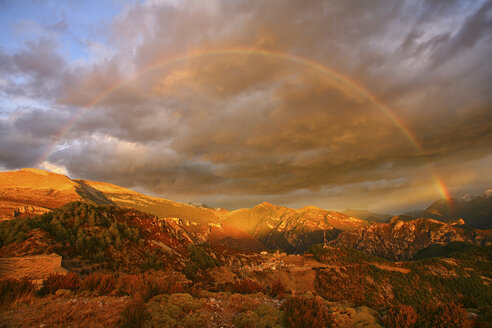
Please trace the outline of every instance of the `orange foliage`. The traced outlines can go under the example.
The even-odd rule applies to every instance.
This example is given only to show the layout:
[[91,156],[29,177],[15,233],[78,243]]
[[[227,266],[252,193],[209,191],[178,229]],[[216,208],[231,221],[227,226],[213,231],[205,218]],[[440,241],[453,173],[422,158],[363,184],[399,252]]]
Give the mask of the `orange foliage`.
[[68,289],[73,291],[77,290],[80,286],[80,280],[76,273],[71,272],[66,274],[50,274],[48,278],[43,281],[43,288],[45,292],[53,294],[60,289]]
[[0,306],[5,305],[15,304],[21,301],[31,298],[34,292],[35,288],[33,284],[26,278],[18,280],[16,279],[8,278],[6,279],[0,279]]
[[255,282],[249,279],[243,279],[235,283],[233,287],[233,292],[237,293],[246,294],[250,294],[262,291],[262,287]]
[[121,326],[119,327],[126,328],[138,328],[142,327],[146,320],[148,315],[146,309],[145,302],[141,296],[138,295],[134,297],[123,311],[121,316],[122,316]]
[[453,303],[447,304],[442,304],[436,307],[430,307],[425,310],[423,314],[419,319],[420,323],[419,327],[431,328],[468,328],[472,327],[472,323],[467,317],[467,313],[465,309],[460,305]]
[[417,321],[417,315],[414,309],[411,305],[398,305],[400,306],[395,306],[389,309],[384,320],[385,327],[392,328],[409,328],[414,327]]
[[307,327],[318,328],[331,327],[332,325],[333,319],[326,306],[325,306],[321,297],[294,296],[290,298],[283,304],[282,309],[285,313],[286,325],[289,328],[302,328]]
[[87,276],[83,279],[81,283],[80,288],[82,290],[96,291],[100,295],[107,295],[114,291],[116,287],[116,283],[117,281],[116,277],[112,274],[93,273]]

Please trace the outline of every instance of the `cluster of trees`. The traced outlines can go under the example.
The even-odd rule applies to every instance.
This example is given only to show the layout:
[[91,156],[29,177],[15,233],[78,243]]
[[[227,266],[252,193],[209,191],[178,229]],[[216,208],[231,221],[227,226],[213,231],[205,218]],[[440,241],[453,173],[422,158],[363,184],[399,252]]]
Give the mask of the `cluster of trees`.
[[[81,202],[72,202],[52,211],[39,216],[0,222],[0,247],[25,240],[34,229],[40,229],[46,231],[58,243],[54,250],[65,257],[80,256],[90,263],[107,263],[114,266],[113,269],[117,269],[119,265],[110,254],[121,250],[126,245],[133,245],[141,249],[141,259],[131,259],[139,261],[141,269],[161,268],[158,251],[145,247],[145,241],[138,226],[131,223],[128,216],[128,210],[121,209],[113,206],[96,206]],[[139,212],[140,219],[144,219],[149,215]]]
[[467,318],[467,314],[463,307],[454,303],[444,303],[436,306],[426,306],[425,309],[417,313],[411,305],[399,305],[390,308],[384,318],[384,323],[385,327],[390,328],[434,328],[438,327],[447,328],[472,328],[472,321]]
[[329,248],[331,247],[325,248],[320,244],[316,244],[318,245],[313,245],[305,252],[314,255],[316,260],[323,263],[339,264],[343,265],[350,264],[357,264],[363,262],[383,263],[388,261],[364,252],[359,250],[353,249]]
[[205,270],[219,265],[219,262],[208,254],[206,250],[202,247],[193,245],[194,244],[188,244],[188,250],[190,262],[188,263],[183,272],[187,277],[187,278],[191,280],[195,280],[199,270]]

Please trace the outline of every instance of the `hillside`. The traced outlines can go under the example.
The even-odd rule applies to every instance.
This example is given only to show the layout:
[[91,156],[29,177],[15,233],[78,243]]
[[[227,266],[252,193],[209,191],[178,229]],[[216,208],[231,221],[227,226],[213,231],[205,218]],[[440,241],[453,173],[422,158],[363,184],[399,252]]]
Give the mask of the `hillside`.
[[347,209],[343,211],[342,212],[342,213],[350,216],[357,217],[370,222],[385,222],[389,220],[392,216],[393,215],[377,213],[371,211],[365,210],[361,210]]
[[324,242],[324,235],[329,240],[333,239],[339,232],[352,230],[370,225],[366,221],[337,212],[325,210],[314,206],[310,206],[299,209],[293,209],[285,207],[279,207],[266,202],[249,209],[241,209],[224,214],[224,222],[238,229],[245,231],[263,243],[267,248],[274,249],[282,249],[288,252],[302,252],[312,245]]
[[0,219],[8,219],[22,215],[35,214],[41,214],[70,202],[75,201],[82,201],[97,205],[116,204],[122,207],[134,208],[161,217],[175,217],[191,221],[203,223],[214,222],[218,221],[218,211],[212,209],[197,207],[156,197],[147,196],[128,189],[107,183],[82,180],[73,180],[63,175],[36,169],[23,169],[18,171],[6,172],[0,172]]
[[114,204],[120,207],[136,209],[163,218],[181,221],[184,229],[200,231],[201,238],[215,244],[249,250],[280,249],[290,252],[302,252],[314,244],[323,242],[325,236],[330,241],[341,231],[351,230],[368,225],[366,221],[337,212],[324,210],[314,206],[310,206],[299,209],[280,207],[267,203],[263,203],[251,209],[241,209],[229,212],[223,209],[214,209],[203,206],[196,206],[142,194],[126,188],[103,182],[71,179],[65,176],[37,169],[25,169],[17,171],[2,173],[0,208],[4,219],[22,216],[41,214],[72,201],[82,201],[93,204]]
[[466,195],[456,199],[452,199],[451,203],[444,199],[438,200],[429,205],[425,210],[408,213],[410,216],[430,218],[441,221],[446,221],[450,220],[463,219],[468,226],[475,228],[488,229],[492,228],[492,190],[488,190],[481,195],[475,196]]
[[77,182],[72,180],[66,176],[36,169],[21,169],[23,170],[8,172],[0,172],[0,219],[7,219],[23,215],[36,214],[40,214],[52,209],[60,207],[69,202],[73,201],[82,200],[97,204],[111,204],[112,202],[108,199],[99,191],[83,183]]
[[341,233],[329,245],[336,247],[358,249],[377,256],[393,260],[399,260],[410,259],[419,251],[432,245],[445,245],[449,243],[458,241],[471,243],[477,245],[491,245],[491,236],[489,231],[474,229],[461,228],[450,224],[430,219],[426,219],[400,220],[396,218],[390,223],[381,223],[355,230]]
[[74,180],[79,182],[84,183],[103,193],[109,199],[119,206],[133,208],[161,217],[173,217],[200,223],[211,223],[219,221],[220,216],[225,210],[217,210],[209,208],[194,206],[187,204],[156,197],[148,196],[123,187],[107,183],[81,180]]

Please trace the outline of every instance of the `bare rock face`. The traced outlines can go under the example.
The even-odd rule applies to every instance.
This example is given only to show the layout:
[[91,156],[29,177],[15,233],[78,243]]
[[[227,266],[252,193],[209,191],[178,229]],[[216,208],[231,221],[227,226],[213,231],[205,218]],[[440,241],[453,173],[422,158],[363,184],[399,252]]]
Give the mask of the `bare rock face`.
[[313,244],[323,243],[325,237],[330,240],[336,237],[336,235],[342,231],[348,231],[369,225],[368,222],[339,212],[326,210],[313,206],[309,206],[299,209],[294,209],[276,206],[266,202],[249,209],[241,209],[227,213],[224,218],[224,222],[233,227],[247,232],[264,244],[267,248],[274,249],[282,249],[288,252],[302,252],[309,248]]
[[480,245],[485,245],[490,244],[485,232],[473,229],[464,229],[445,223],[430,219],[417,219],[409,221],[396,220],[391,223],[382,223],[373,225],[352,231],[342,232],[337,238],[330,242],[330,245],[335,247],[352,248],[364,251],[374,255],[392,260],[403,260],[412,258],[418,251],[434,244],[443,245],[457,241],[462,241]]

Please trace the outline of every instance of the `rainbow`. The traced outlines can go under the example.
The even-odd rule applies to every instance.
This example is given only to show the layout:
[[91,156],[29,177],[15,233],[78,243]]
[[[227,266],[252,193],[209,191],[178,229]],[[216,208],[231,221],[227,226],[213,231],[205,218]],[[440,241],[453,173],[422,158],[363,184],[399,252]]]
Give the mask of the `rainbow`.
[[[231,55],[243,55],[258,56],[277,59],[308,67],[325,75],[349,88],[378,107],[402,132],[421,155],[425,155],[426,152],[414,134],[394,112],[383,102],[358,83],[339,73],[330,68],[310,59],[286,53],[248,47],[237,47],[232,48],[209,50],[198,50],[171,57],[160,59],[146,66],[127,79],[119,81],[100,94],[88,103],[75,115],[70,120],[60,131],[56,136],[47,151],[40,156],[36,162],[36,166],[42,164],[54,150],[61,141],[76,122],[89,110],[125,85],[156,69],[168,66],[198,58]],[[436,173],[432,173],[441,196],[451,203],[451,197],[446,186],[440,177]]]

